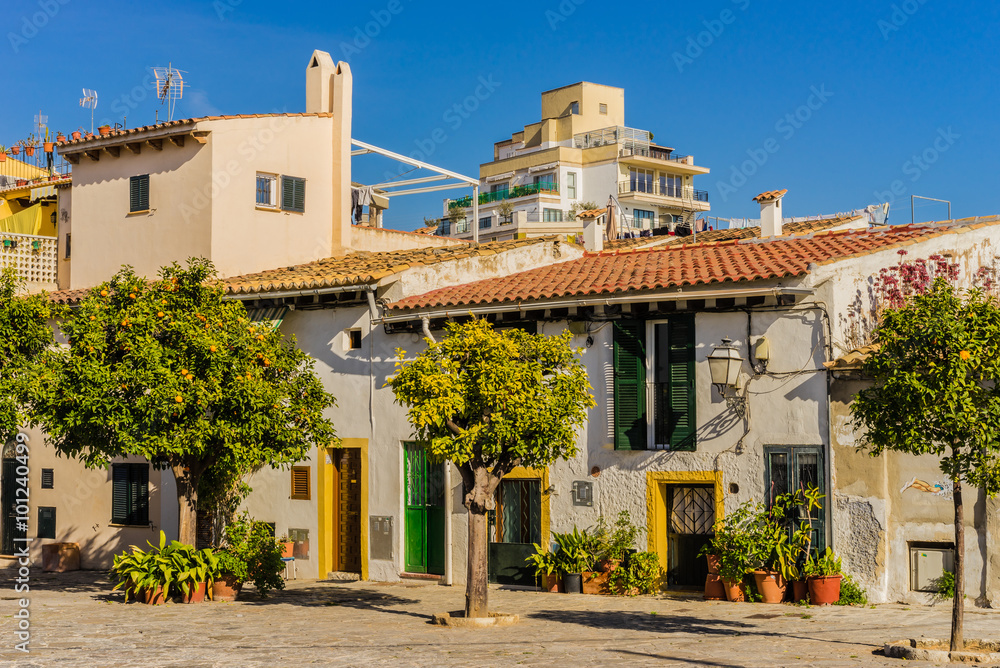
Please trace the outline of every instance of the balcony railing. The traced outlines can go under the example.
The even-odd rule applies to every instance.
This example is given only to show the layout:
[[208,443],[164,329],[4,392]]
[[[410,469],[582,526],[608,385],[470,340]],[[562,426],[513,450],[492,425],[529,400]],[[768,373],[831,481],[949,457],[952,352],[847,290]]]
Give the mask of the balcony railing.
[[48,237],[8,233],[0,233],[0,268],[14,267],[19,277],[29,284],[56,284],[57,278],[58,245],[56,237]]
[[70,175],[73,166],[56,153],[45,153],[40,146],[35,151],[33,156],[26,156],[23,147],[17,156],[8,153],[5,161],[0,164],[0,190],[21,185],[28,185],[31,181],[42,179],[47,180],[51,177],[63,178]]
[[574,147],[581,149],[591,148],[613,144],[621,144],[627,147],[644,146],[648,148],[651,142],[651,137],[648,131],[620,126],[615,126],[589,132],[574,135]]
[[619,152],[619,157],[642,156],[660,160],[691,164],[693,156],[676,154],[672,150],[656,147],[651,147],[645,148],[638,146],[634,148],[622,148]]
[[619,194],[628,194],[633,193],[654,195],[701,202],[709,203],[709,195],[707,191],[699,190],[684,186],[662,185],[655,181],[651,183],[641,181],[634,183],[622,180],[619,184]]
[[[483,205],[504,200],[544,193],[559,195],[559,184],[554,182],[540,182],[536,184],[518,185],[508,189],[479,194],[479,204]],[[449,209],[470,207],[472,203],[472,196],[467,196],[449,201]]]

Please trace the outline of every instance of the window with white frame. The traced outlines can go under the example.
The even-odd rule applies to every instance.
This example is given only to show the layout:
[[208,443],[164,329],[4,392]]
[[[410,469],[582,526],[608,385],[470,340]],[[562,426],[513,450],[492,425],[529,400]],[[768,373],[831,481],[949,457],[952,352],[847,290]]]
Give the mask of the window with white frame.
[[566,194],[569,199],[577,199],[577,172],[567,172],[566,177]]
[[634,227],[641,229],[652,229],[655,216],[653,211],[634,209]]
[[273,208],[277,207],[277,175],[257,173],[256,178],[256,205],[262,207]]
[[599,106],[599,113],[603,115],[607,115],[608,111],[608,107],[606,103],[600,103]]
[[563,212],[561,209],[557,209],[545,208],[543,211],[543,222],[563,222]]

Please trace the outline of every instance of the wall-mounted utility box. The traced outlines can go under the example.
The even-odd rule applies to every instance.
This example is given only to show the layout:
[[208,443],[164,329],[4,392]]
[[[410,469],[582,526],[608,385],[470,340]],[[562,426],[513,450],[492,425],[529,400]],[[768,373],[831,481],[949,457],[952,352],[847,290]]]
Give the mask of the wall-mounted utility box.
[[370,529],[369,533],[370,549],[370,558],[374,560],[393,560],[393,518],[390,516],[370,516]]
[[589,481],[574,481],[572,488],[573,505],[578,506],[593,507],[593,484]]
[[933,592],[938,590],[937,580],[946,571],[954,572],[954,549],[949,547],[914,547],[910,546],[910,587],[911,591]]

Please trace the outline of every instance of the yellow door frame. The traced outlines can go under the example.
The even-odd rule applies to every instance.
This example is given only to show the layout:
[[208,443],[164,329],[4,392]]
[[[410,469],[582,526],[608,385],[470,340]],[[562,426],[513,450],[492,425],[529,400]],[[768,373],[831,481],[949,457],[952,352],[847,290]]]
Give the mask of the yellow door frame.
[[345,438],[336,446],[318,446],[318,487],[319,491],[318,506],[318,525],[320,578],[325,578],[327,573],[333,571],[334,555],[333,548],[335,533],[339,529],[331,525],[334,514],[334,505],[337,499],[337,491],[333,489],[334,469],[331,450],[343,448],[360,448],[361,504],[360,533],[361,551],[361,580],[367,580],[369,576],[368,549],[369,536],[368,515],[368,439],[352,438]]
[[[649,471],[647,475],[646,493],[647,507],[647,549],[657,554],[661,570],[664,574],[668,567],[667,522],[669,515],[666,499],[666,485],[709,484],[714,486],[715,513],[716,519],[724,517],[723,480],[722,471]],[[661,587],[666,585],[664,577],[661,581]]]

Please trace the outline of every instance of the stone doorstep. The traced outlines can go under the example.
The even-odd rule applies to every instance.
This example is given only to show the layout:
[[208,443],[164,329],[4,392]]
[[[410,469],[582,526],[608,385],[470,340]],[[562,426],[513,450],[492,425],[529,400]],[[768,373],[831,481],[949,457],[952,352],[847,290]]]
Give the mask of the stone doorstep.
[[468,618],[464,617],[463,613],[455,613],[454,617],[451,613],[446,613],[434,614],[432,618],[432,624],[456,628],[488,628],[513,625],[519,622],[519,615],[496,612],[491,612],[488,617],[472,618]]
[[402,580],[414,580],[428,582],[442,582],[444,578],[440,575],[423,573],[419,573],[401,572],[399,575]]
[[326,581],[343,582],[351,582],[360,581],[361,577],[359,573],[349,572],[328,572]]
[[[922,646],[943,644],[947,645],[950,641],[924,638],[919,640],[909,639],[884,644],[884,653],[888,657],[914,661],[918,660],[941,664],[954,663],[963,663],[989,665],[1000,665],[1000,652],[976,651],[967,651],[951,652],[947,650],[929,649]],[[977,639],[967,639],[966,642],[975,642],[997,645],[995,641],[984,641]]]

